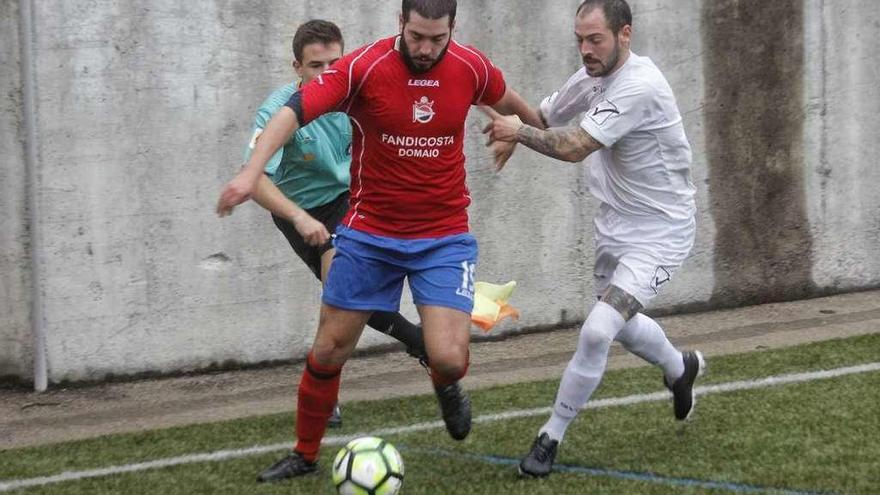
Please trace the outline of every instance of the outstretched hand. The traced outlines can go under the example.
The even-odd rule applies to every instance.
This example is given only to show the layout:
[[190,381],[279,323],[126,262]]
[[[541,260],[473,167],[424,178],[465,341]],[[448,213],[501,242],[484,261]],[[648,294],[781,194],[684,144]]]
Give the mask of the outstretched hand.
[[518,131],[523,127],[523,123],[519,116],[515,115],[504,116],[492,109],[487,107],[480,107],[493,121],[484,129],[484,133],[489,135],[490,143],[496,141],[511,142],[515,143]]
[[247,201],[251,196],[255,188],[259,175],[255,176],[246,169],[243,169],[223,188],[216,209],[217,213],[221,218],[232,214],[234,207]]
[[[494,165],[497,172],[502,170],[513,153],[516,147],[515,135],[519,127],[523,125],[518,116],[503,116],[490,107],[480,105],[479,109],[493,120],[483,129],[483,133],[489,135],[486,144],[492,151],[494,159]],[[516,126],[511,137],[508,136],[509,130],[503,131],[507,126]],[[496,136],[496,129],[503,130]]]
[[496,172],[501,172],[504,167],[516,148],[516,143],[512,143],[500,141],[488,142],[487,145],[491,150],[494,158],[494,167]]

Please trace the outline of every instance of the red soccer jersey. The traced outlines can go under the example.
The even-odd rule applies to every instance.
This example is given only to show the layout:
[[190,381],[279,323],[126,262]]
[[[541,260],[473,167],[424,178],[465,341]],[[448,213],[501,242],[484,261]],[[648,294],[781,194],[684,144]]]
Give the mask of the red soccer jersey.
[[428,72],[417,74],[410,71],[403,61],[396,36],[377,41],[342,58],[331,68],[302,88],[300,124],[305,124],[329,110],[347,112],[352,120],[351,208],[343,223],[357,230],[385,236],[403,238],[430,238],[468,232],[467,207],[470,203],[464,164],[463,144],[465,120],[471,104],[493,105],[502,97],[506,89],[502,73],[479,50],[451,41],[444,58]]

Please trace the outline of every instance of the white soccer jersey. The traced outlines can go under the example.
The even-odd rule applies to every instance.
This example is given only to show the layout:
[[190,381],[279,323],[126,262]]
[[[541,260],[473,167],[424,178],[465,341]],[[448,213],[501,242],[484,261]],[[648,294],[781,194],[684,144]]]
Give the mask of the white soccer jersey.
[[623,215],[640,217],[647,216],[676,223],[693,219],[695,211],[694,188],[690,177],[691,149],[684,132],[682,121],[673,93],[666,79],[650,59],[631,53],[624,65],[611,75],[599,78],[589,76],[584,67],[575,73],[562,88],[544,100],[539,106],[550,127],[564,126],[583,113],[580,126],[605,147],[587,157],[590,174],[590,191],[598,199]]

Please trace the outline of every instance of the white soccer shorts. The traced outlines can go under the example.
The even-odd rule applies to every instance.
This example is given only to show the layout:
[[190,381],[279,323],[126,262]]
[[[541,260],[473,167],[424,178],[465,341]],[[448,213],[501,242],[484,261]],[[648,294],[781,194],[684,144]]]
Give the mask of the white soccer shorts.
[[601,297],[610,285],[616,286],[633,296],[645,307],[671,279],[675,271],[681,266],[693,247],[695,236],[695,222],[693,218],[682,222],[668,221],[645,217],[624,216],[603,203],[594,221],[596,250],[595,254],[594,275],[596,295]]

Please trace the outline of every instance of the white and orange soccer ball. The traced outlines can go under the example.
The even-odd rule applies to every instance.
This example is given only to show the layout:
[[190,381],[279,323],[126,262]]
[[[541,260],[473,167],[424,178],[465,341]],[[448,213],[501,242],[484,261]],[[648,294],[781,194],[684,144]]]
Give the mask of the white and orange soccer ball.
[[332,480],[339,494],[344,495],[393,495],[398,492],[403,482],[404,468],[402,457],[393,445],[382,439],[375,437],[361,437],[351,441],[338,452],[333,463]]

